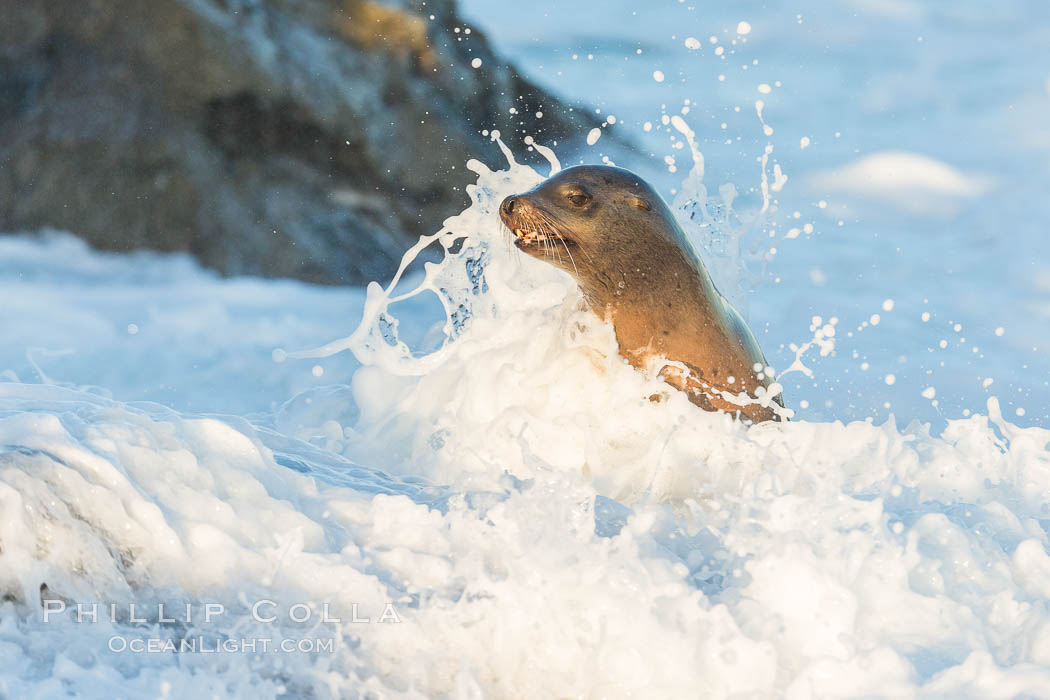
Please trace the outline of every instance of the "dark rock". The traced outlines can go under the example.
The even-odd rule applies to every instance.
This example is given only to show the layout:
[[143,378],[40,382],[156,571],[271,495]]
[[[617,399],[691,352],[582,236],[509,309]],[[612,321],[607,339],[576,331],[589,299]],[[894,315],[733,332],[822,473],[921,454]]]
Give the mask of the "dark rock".
[[224,273],[284,276],[325,283],[358,283],[389,274],[406,245],[464,207],[463,186],[472,180],[462,165],[471,156],[499,164],[502,157],[481,130],[498,128],[519,151],[524,133],[549,141],[586,133],[588,118],[527,82],[494,55],[480,31],[463,32],[452,0],[153,0],[0,0],[0,231],[63,227],[102,249],[185,251]]

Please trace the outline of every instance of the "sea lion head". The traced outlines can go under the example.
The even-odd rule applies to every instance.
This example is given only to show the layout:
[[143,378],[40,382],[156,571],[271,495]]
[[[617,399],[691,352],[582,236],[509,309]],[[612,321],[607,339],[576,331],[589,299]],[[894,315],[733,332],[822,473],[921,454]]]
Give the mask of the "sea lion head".
[[563,170],[528,192],[508,197],[500,204],[500,218],[515,236],[514,243],[521,251],[565,270],[576,278],[585,294],[600,301],[620,290],[639,268],[639,258],[654,259],[666,253],[693,256],[692,248],[667,205],[648,183],[634,173],[617,167],[581,165]]

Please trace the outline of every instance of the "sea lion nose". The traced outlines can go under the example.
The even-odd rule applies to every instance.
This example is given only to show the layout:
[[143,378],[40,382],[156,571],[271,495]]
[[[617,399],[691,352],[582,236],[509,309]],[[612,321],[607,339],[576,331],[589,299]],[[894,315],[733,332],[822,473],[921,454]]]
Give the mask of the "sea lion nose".
[[511,196],[504,199],[500,206],[501,213],[505,216],[509,216],[513,214],[517,201],[517,196]]

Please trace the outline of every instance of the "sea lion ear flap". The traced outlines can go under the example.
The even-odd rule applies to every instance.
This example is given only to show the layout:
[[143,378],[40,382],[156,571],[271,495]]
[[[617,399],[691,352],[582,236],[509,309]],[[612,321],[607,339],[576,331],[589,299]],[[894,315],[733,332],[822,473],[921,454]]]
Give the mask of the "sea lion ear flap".
[[627,199],[630,204],[642,210],[646,211],[650,211],[651,207],[648,201],[641,197],[633,195],[629,195]]

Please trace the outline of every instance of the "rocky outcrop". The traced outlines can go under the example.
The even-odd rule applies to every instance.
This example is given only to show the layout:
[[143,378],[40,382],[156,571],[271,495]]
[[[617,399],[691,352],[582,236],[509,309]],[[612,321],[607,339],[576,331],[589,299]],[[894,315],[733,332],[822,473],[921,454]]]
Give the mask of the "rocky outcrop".
[[586,132],[586,117],[528,83],[495,56],[482,35],[458,20],[450,0],[0,0],[0,231],[55,227],[70,230],[100,249],[185,251],[224,273],[284,276],[325,283],[355,283],[386,275],[408,242],[463,207],[464,161],[473,156],[499,163],[498,151],[481,132],[496,127],[516,145],[526,132],[551,141]]

